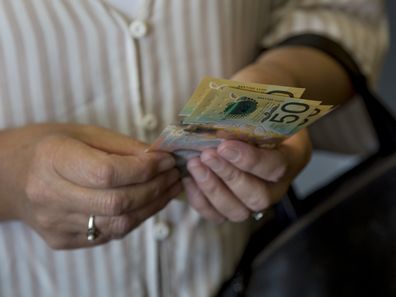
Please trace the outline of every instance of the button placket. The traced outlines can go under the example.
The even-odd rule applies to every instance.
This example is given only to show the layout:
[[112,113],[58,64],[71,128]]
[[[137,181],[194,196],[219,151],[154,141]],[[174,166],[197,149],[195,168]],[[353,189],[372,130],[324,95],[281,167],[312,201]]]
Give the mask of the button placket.
[[[145,54],[139,48],[141,42],[145,42],[149,39],[143,39],[153,30],[152,25],[149,21],[152,7],[154,0],[142,0],[142,5],[140,11],[135,19],[126,24],[126,28],[134,48],[133,56],[130,57],[135,60],[138,67],[135,69],[131,69],[133,81],[133,86],[135,90],[135,96],[133,99],[137,104],[135,113],[138,113],[136,120],[138,134],[140,138],[147,141],[148,136],[150,131],[153,131],[158,128],[159,122],[158,118],[155,114],[144,110],[142,87],[143,84],[141,75],[140,64],[141,54]],[[148,257],[152,259],[149,261],[147,269],[156,274],[156,280],[152,282],[154,284],[150,295],[157,296],[171,296],[164,284],[170,283],[170,278],[168,266],[163,263],[168,263],[169,251],[166,247],[168,243],[166,240],[171,236],[172,230],[172,225],[165,219],[161,219],[161,214],[155,214],[150,221],[152,222],[148,225],[149,230],[147,238],[148,240],[147,245],[151,248]]]

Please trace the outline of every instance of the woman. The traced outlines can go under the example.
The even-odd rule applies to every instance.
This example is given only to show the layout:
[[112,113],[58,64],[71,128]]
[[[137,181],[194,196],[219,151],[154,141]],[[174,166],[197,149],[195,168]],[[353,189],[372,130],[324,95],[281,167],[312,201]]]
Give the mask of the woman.
[[[161,0],[127,1],[52,1],[48,0],[14,1],[0,0],[0,101],[0,219],[1,296],[211,296],[232,272],[253,229],[250,214],[266,208],[280,199],[293,179],[309,160],[311,146],[307,131],[301,131],[274,150],[259,149],[237,141],[224,142],[216,151],[207,151],[187,165],[192,176],[181,180],[171,155],[143,152],[166,125],[176,121],[177,114],[201,78],[208,75],[246,81],[307,88],[306,98],[318,98],[329,104],[343,103],[352,96],[353,90],[345,71],[333,58],[301,42],[288,45],[289,38],[311,33],[332,39],[349,51],[368,77],[375,78],[387,41],[382,1],[365,0],[345,1],[264,1],[256,0],[208,1]],[[182,192],[182,182],[189,201],[171,200]],[[89,247],[72,251],[56,251],[52,249],[75,249]]]

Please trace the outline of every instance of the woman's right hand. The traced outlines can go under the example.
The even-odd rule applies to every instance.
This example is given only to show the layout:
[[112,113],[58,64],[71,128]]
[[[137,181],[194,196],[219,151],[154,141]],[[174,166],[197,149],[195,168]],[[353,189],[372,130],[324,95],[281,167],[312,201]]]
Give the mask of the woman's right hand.
[[[29,225],[38,232],[53,249],[69,249],[92,246],[123,237],[145,220],[159,211],[174,197],[181,191],[180,177],[172,156],[165,153],[145,153],[146,145],[140,142],[108,130],[93,126],[65,124],[45,124],[27,126],[22,128],[0,132],[0,220],[18,219]],[[95,222],[98,232],[97,240],[87,241],[87,223],[90,215],[95,215]]]

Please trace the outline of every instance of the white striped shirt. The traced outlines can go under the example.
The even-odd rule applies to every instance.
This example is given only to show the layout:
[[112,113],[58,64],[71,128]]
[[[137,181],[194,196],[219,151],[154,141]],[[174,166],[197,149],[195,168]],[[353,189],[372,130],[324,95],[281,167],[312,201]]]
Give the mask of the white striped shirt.
[[[366,74],[371,77],[376,77],[387,43],[386,28],[382,2],[373,0],[301,0],[297,1],[277,0],[132,0],[129,6],[121,1],[77,0],[0,0],[0,128],[17,127],[34,122],[73,122],[94,124],[107,127],[148,142],[152,141],[166,125],[175,121],[177,113],[201,78],[205,75],[229,77],[239,69],[253,61],[263,46],[269,47],[292,35],[311,32],[321,33],[339,42],[355,57]],[[0,296],[8,297],[33,296],[123,296],[172,296],[204,297],[213,295],[223,280],[231,274],[245,246],[251,227],[249,223],[216,225],[202,220],[186,203],[176,200],[157,215],[151,218],[123,239],[96,248],[72,251],[52,251],[36,233],[20,222],[0,223]],[[334,130],[340,138],[340,127],[345,127],[345,115],[335,115],[337,120],[322,128],[323,139],[331,140]],[[349,143],[367,147],[373,146],[366,132],[358,141],[347,130],[345,146]],[[352,131],[357,127],[370,132],[359,114],[348,126]]]

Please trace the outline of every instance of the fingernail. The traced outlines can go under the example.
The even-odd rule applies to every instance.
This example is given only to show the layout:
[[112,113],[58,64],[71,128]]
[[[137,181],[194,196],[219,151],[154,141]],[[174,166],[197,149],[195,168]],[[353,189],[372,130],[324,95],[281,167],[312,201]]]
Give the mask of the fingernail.
[[190,172],[194,178],[195,179],[198,181],[202,181],[206,180],[206,179],[208,175],[208,170],[203,167],[203,166],[198,165],[190,168],[191,170]]
[[170,169],[174,167],[175,165],[175,159],[172,157],[168,156],[160,160],[159,163],[158,167],[160,171],[165,171]]
[[216,157],[210,156],[212,157],[207,158],[203,158],[202,161],[212,169],[212,170],[217,171],[221,169],[222,164],[220,160]]
[[219,153],[221,156],[228,160],[232,162],[236,162],[239,158],[240,156],[240,152],[237,150],[229,148],[225,148],[221,150],[220,149]]

